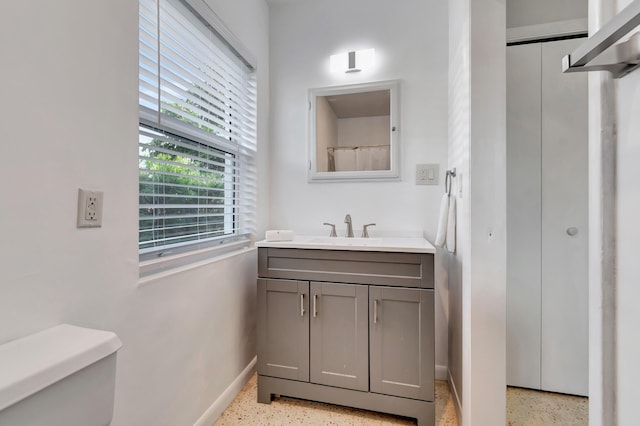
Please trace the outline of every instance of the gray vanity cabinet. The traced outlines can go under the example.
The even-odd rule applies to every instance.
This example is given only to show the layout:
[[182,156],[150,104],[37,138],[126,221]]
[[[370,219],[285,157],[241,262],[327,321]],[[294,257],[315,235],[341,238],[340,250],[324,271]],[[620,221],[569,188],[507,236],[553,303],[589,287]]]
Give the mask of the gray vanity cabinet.
[[435,362],[433,349],[434,333],[434,317],[432,313],[434,303],[433,290],[371,286],[369,290],[370,306],[370,388],[371,392],[424,400],[434,400],[434,380],[433,371]]
[[318,250],[260,247],[258,257],[258,401],[269,404],[273,395],[281,395],[401,415],[416,418],[419,426],[435,425],[434,386],[434,329],[433,254]]

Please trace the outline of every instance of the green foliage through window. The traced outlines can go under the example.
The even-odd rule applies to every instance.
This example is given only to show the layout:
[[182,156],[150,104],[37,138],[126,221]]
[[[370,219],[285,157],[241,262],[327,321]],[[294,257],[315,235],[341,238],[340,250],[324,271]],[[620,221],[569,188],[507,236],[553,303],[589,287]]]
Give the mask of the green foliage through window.
[[233,182],[225,181],[225,169],[233,167],[234,159],[233,155],[201,144],[141,127],[140,134],[139,161],[139,180],[140,202],[139,212],[140,226],[139,244],[141,249],[170,244],[175,244],[196,239],[206,239],[225,235],[225,224],[228,224],[234,205],[225,204],[229,191],[233,192]]

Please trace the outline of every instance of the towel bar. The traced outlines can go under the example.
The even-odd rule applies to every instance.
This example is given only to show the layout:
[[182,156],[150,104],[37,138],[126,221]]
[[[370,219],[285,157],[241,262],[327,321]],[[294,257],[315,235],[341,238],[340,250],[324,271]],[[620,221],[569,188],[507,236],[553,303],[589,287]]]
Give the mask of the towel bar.
[[614,46],[619,40],[640,24],[640,0],[635,0],[615,16],[599,30],[589,38],[571,54],[565,56],[562,61],[563,72],[602,71],[603,70],[611,72],[614,78],[620,78],[639,67],[640,63],[640,34],[636,33],[627,41]]
[[456,168],[452,168],[452,169],[446,171],[445,180],[445,192],[449,195],[451,195],[451,190],[452,180],[456,175]]

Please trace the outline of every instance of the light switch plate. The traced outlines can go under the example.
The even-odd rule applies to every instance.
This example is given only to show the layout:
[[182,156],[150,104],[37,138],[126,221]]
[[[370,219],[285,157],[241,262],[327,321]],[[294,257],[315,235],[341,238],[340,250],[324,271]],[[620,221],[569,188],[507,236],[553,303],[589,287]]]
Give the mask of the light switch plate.
[[416,164],[416,185],[438,185],[439,181],[439,164]]

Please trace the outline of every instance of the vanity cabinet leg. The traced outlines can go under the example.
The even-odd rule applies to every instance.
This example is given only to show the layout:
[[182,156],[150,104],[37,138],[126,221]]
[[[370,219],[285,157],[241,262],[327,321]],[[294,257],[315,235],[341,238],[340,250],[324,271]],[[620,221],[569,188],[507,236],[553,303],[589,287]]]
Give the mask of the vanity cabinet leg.
[[428,409],[424,410],[420,410],[416,418],[417,422],[417,426],[435,426],[435,403]]
[[262,391],[258,388],[258,403],[266,404],[270,404],[272,399],[272,394],[267,391]]
[[259,382],[257,388],[257,399],[258,403],[269,404],[270,404],[272,399],[272,395],[270,391],[268,390],[266,386],[262,385],[262,387]]

